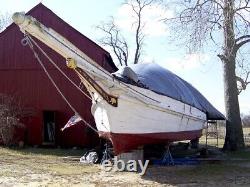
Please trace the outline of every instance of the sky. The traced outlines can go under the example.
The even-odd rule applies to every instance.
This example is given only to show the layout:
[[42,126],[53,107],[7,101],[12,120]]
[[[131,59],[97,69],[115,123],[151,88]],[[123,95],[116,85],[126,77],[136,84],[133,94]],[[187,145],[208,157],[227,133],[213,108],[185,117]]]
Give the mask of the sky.
[[[145,32],[146,36],[145,41],[145,47],[143,51],[143,58],[144,62],[154,62],[159,64],[163,67],[168,69],[181,77],[190,83],[196,88],[218,109],[222,112],[225,113],[224,102],[223,73],[222,68],[222,64],[212,49],[210,49],[198,54],[189,54],[184,46],[176,45],[171,38],[172,32],[168,26],[158,21],[161,17],[172,17],[173,13],[170,8],[167,11],[158,6],[153,6],[149,9],[145,10],[147,15],[144,19],[146,23],[145,28]],[[0,14],[19,12],[26,12],[36,5],[41,2],[69,24],[86,36],[97,43],[103,35],[100,31],[96,29],[96,26],[108,20],[113,16],[116,24],[120,27],[121,30],[131,43],[130,48],[131,54],[134,48],[132,37],[134,29],[133,24],[133,16],[129,7],[123,4],[122,5],[123,0],[107,0],[103,1],[97,0],[77,0],[71,1],[49,0],[0,0],[1,5],[0,10]],[[241,113],[250,114],[250,88],[240,94],[239,99]],[[114,60],[115,59],[110,49],[106,48],[111,54]]]

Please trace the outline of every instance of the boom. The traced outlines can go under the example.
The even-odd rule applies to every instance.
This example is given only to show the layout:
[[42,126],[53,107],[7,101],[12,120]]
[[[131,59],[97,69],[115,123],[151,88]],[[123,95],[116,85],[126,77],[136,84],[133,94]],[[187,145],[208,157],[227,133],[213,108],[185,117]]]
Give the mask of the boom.
[[[29,34],[33,36],[51,48],[65,58],[69,64],[67,65],[74,68],[78,74],[82,72],[80,76],[84,83],[87,89],[91,87],[109,103],[113,106],[117,106],[117,100],[120,94],[125,92],[129,95],[137,99],[143,103],[153,105],[161,103],[157,100],[151,98],[144,94],[139,92],[135,89],[116,79],[108,72],[69,41],[51,28],[48,28],[31,16],[18,12],[13,14],[12,18],[15,23],[19,26],[21,31],[25,34]],[[91,90],[88,91],[92,94]],[[79,71],[83,69],[85,71]]]
[[65,38],[52,29],[45,26],[39,22],[34,18],[30,16],[28,16],[23,13],[15,13],[12,17],[14,21],[20,28],[20,29],[23,33],[27,33],[33,36],[54,50],[66,59],[74,59],[75,63],[76,63],[75,66],[83,69],[87,72],[91,74],[100,78],[105,79],[112,80],[112,77],[109,72],[108,72],[94,61],[94,60],[90,58],[83,52]]

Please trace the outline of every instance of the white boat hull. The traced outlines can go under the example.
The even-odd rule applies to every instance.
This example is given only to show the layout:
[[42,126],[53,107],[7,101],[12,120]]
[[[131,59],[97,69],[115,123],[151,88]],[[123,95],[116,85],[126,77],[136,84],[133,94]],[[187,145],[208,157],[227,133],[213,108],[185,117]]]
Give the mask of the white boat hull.
[[[126,93],[120,95],[118,99],[118,107],[113,107],[104,100],[100,98],[98,102],[93,103],[91,111],[95,119],[96,125],[100,136],[105,138],[111,140],[116,154],[122,153],[146,144],[165,143],[169,143],[175,141],[194,139],[200,137],[206,121],[206,114],[191,106],[165,96],[160,95],[145,89],[135,87],[140,93],[144,93],[152,98],[155,98],[161,101],[158,105],[154,105],[146,104],[131,96]],[[167,108],[162,107],[164,104]]]

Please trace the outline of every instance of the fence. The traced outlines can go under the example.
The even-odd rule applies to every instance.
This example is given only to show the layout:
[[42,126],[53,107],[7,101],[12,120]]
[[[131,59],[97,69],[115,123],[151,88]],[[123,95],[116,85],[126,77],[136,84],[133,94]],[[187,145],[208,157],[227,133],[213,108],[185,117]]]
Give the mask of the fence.
[[[217,122],[217,127],[214,125],[212,125],[208,126],[208,129],[204,129],[202,137],[200,139],[200,143],[202,144],[206,144],[210,146],[217,146],[221,148],[223,147],[225,137],[226,133],[225,123],[220,122],[218,124]],[[245,143],[246,146],[250,146],[250,127],[244,127],[243,130],[244,139]]]

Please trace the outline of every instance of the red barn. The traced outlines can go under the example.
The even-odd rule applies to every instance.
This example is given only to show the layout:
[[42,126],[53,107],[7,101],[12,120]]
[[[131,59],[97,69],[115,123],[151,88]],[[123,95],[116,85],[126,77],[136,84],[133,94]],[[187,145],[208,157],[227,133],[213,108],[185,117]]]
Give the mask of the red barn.
[[[44,143],[49,143],[62,146],[90,146],[99,139],[94,132],[83,124],[71,127],[62,132],[60,130],[67,122],[70,117],[74,114],[61,97],[53,86],[36,60],[29,47],[22,46],[21,41],[23,35],[15,24],[11,24],[10,26],[0,33],[0,93],[18,97],[22,100],[22,104],[27,108],[34,110],[33,116],[24,122],[26,129],[22,136],[26,143],[32,145],[41,145]],[[28,12],[27,14],[31,15],[45,25],[52,28],[70,41],[81,50],[103,67],[110,72],[117,70],[109,53],[66,23],[44,5],[40,3]],[[90,111],[91,101],[84,96],[81,92],[74,87],[43,57],[42,59],[56,83],[70,102],[84,118],[86,121],[95,126],[93,118]],[[40,45],[45,51],[63,70],[71,78],[79,85],[80,81],[76,75],[69,69],[65,65],[65,60],[54,51],[39,42]]]

